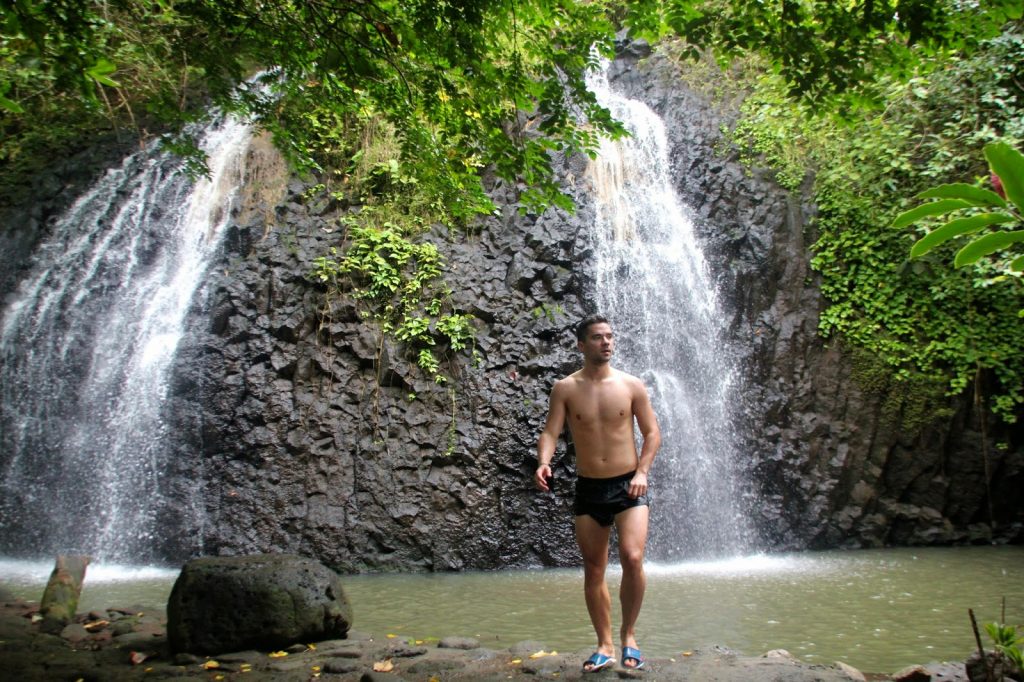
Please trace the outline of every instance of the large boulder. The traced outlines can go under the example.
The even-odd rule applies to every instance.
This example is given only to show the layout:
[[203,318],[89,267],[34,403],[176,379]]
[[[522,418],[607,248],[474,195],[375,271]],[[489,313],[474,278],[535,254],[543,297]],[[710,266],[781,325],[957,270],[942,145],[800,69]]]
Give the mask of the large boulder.
[[204,557],[187,562],[174,585],[168,603],[168,640],[173,651],[208,654],[250,649],[275,649],[295,643],[345,637],[352,623],[352,612],[343,590],[338,574],[315,560],[287,554],[264,554],[232,557]]

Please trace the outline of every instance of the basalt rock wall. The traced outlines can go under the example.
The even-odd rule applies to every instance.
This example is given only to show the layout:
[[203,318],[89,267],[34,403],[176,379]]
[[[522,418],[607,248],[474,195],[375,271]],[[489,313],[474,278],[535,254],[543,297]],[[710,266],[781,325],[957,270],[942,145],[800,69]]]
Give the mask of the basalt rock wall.
[[[586,158],[556,158],[556,165],[579,206],[574,214],[551,210],[541,216],[520,216],[514,206],[520,187],[492,179],[487,184],[501,210],[474,236],[427,235],[445,254],[455,305],[478,318],[477,362],[464,358],[448,386],[432,383],[343,296],[331,299],[310,274],[315,259],[341,243],[339,220],[349,209],[309,194],[262,139],[251,150],[250,174],[220,258],[190,316],[190,328],[179,349],[165,411],[172,449],[163,477],[171,503],[162,510],[162,556],[176,562],[193,555],[283,552],[312,556],[341,571],[444,570],[578,563],[571,527],[572,457],[561,452],[555,463],[555,494],[540,494],[532,486],[536,441],[553,381],[578,367],[572,325],[590,309],[594,284],[587,275],[593,210],[587,197]],[[743,459],[765,549],[786,549],[1021,540],[1023,463],[1019,434],[1004,434],[990,422],[987,440],[1010,439],[1009,450],[989,449],[995,531],[989,521],[979,421],[968,400],[920,406],[863,366],[863,358],[817,336],[817,318],[824,305],[809,266],[813,209],[805,197],[782,190],[762,171],[749,172],[720,150],[721,127],[733,114],[682,84],[671,61],[634,44],[611,67],[612,85],[652,107],[666,120],[679,191],[690,208],[729,314],[729,347],[745,371],[742,411]]]
[[[277,204],[237,222],[210,287],[212,292],[179,362],[170,418],[181,435],[178,461],[199,466],[205,527],[199,535],[179,539],[184,549],[206,553],[287,552],[310,554],[341,570],[440,570],[569,564],[577,561],[571,526],[572,457],[560,456],[555,466],[555,494],[539,494],[531,486],[535,444],[553,381],[578,367],[571,325],[590,309],[588,262],[593,213],[587,197],[586,159],[559,159],[558,167],[579,205],[574,214],[551,210],[539,217],[521,216],[514,209],[518,187],[492,181],[490,190],[503,210],[476,237],[431,236],[447,257],[455,304],[478,318],[477,363],[463,362],[456,381],[443,387],[426,380],[397,347],[361,318],[352,300],[325,300],[325,291],[308,277],[314,259],[339,243],[338,219],[344,211],[325,200],[306,200],[303,185],[293,179]],[[919,419],[909,431],[885,384],[861,385],[852,355],[818,337],[817,317],[824,305],[808,265],[813,209],[803,197],[781,190],[765,172],[750,172],[716,150],[728,114],[681,85],[670,61],[633,46],[612,66],[612,83],[662,114],[669,130],[678,188],[694,214],[730,315],[731,345],[750,378],[744,392],[745,459],[765,547],[782,549],[964,542],[990,539],[976,419],[966,404],[946,403],[942,419]],[[1022,477],[1020,449],[991,455],[995,499],[1010,500]],[[1019,537],[1020,505],[1000,508],[999,538]]]
[[[757,490],[756,516],[766,545],[778,548],[860,547],[1021,540],[1024,514],[1017,492],[1024,483],[1024,458],[1019,429],[1012,431],[988,418],[984,441],[979,416],[968,399],[927,398],[895,383],[867,357],[822,339],[817,333],[818,316],[825,306],[809,263],[815,237],[809,178],[803,196],[781,190],[763,170],[745,171],[731,157],[715,153],[721,149],[719,130],[732,119],[729,110],[709,105],[707,98],[679,85],[678,71],[661,55],[645,59],[634,51],[617,62],[617,85],[633,97],[645,101],[665,119],[671,141],[678,191],[694,212],[709,262],[731,307],[732,346],[746,369],[745,410],[746,451],[751,483]],[[983,448],[989,461],[995,530],[990,523]],[[1010,448],[996,451],[994,442],[1010,442]]]

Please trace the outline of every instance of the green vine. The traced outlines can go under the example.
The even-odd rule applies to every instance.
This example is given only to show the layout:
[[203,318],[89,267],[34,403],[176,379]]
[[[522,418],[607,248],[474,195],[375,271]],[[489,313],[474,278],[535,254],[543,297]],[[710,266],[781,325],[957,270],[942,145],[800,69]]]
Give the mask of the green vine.
[[334,246],[330,255],[315,258],[311,277],[329,286],[329,295],[347,292],[364,306],[361,314],[379,325],[382,332],[404,346],[422,371],[436,383],[444,384],[451,378],[440,367],[450,359],[450,354],[468,349],[475,356],[475,330],[472,316],[455,310],[451,300],[451,290],[442,278],[444,262],[435,245],[429,242],[416,242],[405,236],[397,225],[388,223],[381,229],[356,225],[359,216],[350,216],[342,221],[349,228],[349,246],[342,257]]
[[[1024,406],[1024,350],[1017,313],[1024,302],[1022,279],[985,260],[957,269],[949,267],[955,248],[947,243],[912,261],[908,257],[911,245],[925,233],[891,227],[894,217],[916,203],[915,196],[937,183],[974,178],[980,187],[988,182],[989,171],[981,149],[997,139],[1019,147],[1024,137],[1024,94],[1017,65],[1024,63],[1024,37],[1011,26],[1002,36],[986,42],[973,58],[920,60],[913,78],[880,78],[875,93],[883,107],[859,112],[856,118],[847,120],[827,111],[795,106],[780,78],[767,74],[748,84],[754,93],[744,102],[741,119],[729,138],[747,161],[774,169],[782,185],[795,189],[809,172],[814,179],[815,220],[812,267],[819,274],[821,291],[829,304],[820,316],[820,333],[871,355],[875,372],[883,371],[893,397],[913,395],[915,387],[945,385],[948,394],[961,394],[984,371],[989,408],[1006,422],[1015,422]],[[892,404],[893,416],[916,423],[927,416],[917,406]]]

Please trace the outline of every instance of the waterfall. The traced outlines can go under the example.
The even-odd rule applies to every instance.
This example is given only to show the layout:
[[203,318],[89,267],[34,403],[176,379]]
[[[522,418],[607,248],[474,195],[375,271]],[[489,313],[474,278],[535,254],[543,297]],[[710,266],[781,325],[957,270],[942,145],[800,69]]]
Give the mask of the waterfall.
[[0,553],[31,556],[80,551],[103,561],[151,561],[162,536],[170,531],[159,522],[167,504],[182,505],[192,531],[201,527],[199,489],[191,500],[168,500],[162,487],[166,432],[161,416],[170,369],[188,311],[201,288],[212,255],[217,251],[242,174],[251,128],[229,118],[206,130],[200,145],[208,158],[209,176],[193,182],[179,171],[180,162],[151,145],[106,174],[53,225],[52,234],[38,247],[19,288],[4,310],[0,340],[2,408],[0,416]]
[[741,381],[732,363],[716,289],[695,234],[693,222],[672,185],[667,140],[663,122],[647,105],[612,92],[605,73],[592,73],[587,83],[599,102],[624,124],[632,136],[616,141],[604,139],[588,169],[596,212],[594,271],[597,309],[611,319],[617,342],[615,366],[641,377],[649,388],[664,440],[651,475],[653,493],[649,555],[656,560],[672,561],[686,558],[732,555],[751,549],[753,534],[743,505],[744,494],[734,410]]

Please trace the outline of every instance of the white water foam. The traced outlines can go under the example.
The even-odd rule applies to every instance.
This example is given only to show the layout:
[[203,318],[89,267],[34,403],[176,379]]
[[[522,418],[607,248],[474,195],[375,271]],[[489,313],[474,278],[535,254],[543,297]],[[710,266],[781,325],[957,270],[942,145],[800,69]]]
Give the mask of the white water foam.
[[630,131],[630,137],[615,141],[604,139],[588,170],[596,214],[594,229],[597,310],[610,318],[617,339],[616,364],[642,378],[649,387],[662,434],[662,447],[652,471],[652,516],[649,555],[655,560],[673,562],[697,557],[712,558],[749,553],[756,543],[744,503],[744,491],[752,489],[743,480],[733,406],[742,380],[733,364],[722,321],[725,317],[691,217],[674,187],[664,122],[646,105],[618,94],[609,85],[607,75],[603,72],[591,74],[587,83],[598,99]]

